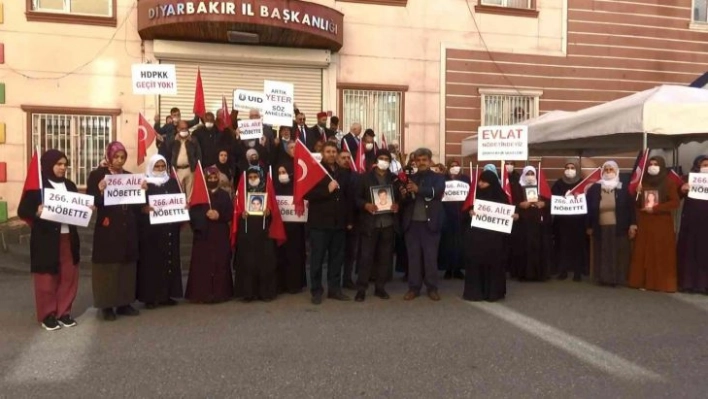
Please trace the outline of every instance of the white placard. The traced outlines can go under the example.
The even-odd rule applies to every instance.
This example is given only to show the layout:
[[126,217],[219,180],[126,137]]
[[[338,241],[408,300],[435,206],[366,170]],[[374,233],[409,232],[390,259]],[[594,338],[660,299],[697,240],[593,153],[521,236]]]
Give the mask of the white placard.
[[165,64],[132,64],[132,78],[133,94],[140,95],[177,95],[177,81],[175,65]]
[[293,196],[276,196],[276,198],[283,222],[294,222],[303,223],[307,222],[309,211],[309,206],[308,201],[304,200],[305,206],[305,213],[301,216],[297,216],[295,212],[295,208],[293,202]]
[[480,126],[478,130],[478,161],[496,161],[500,160],[509,161],[525,161],[528,157],[528,127],[519,125],[517,126]]
[[294,117],[294,85],[289,83],[265,80],[264,83],[264,93],[266,97],[266,102],[263,113],[263,123],[276,126],[292,126]]
[[510,234],[513,226],[513,216],[516,206],[481,200],[475,200],[474,207],[475,214],[472,218],[471,226],[483,229],[495,231]]
[[264,93],[246,90],[237,89],[233,91],[233,108],[238,110],[247,112],[253,109],[257,109],[259,112],[263,112],[266,102]]
[[688,197],[690,198],[702,200],[708,200],[708,174],[704,173],[689,173],[689,187]]
[[150,221],[151,225],[171,223],[190,221],[189,213],[187,207],[187,202],[185,194],[181,193],[179,194],[172,194],[150,195],[148,198],[149,205],[154,209],[150,212]]
[[104,191],[104,206],[122,205],[137,204],[145,204],[145,190],[141,189],[145,176],[136,174],[117,174],[115,175],[106,175],[105,180],[107,185]]
[[82,194],[72,192],[60,191],[53,189],[44,189],[43,208],[40,217],[41,219],[64,224],[87,227],[90,221],[93,211],[90,207],[94,205],[94,196]]
[[577,196],[557,196],[553,195],[551,198],[551,215],[582,215],[587,214],[587,203],[585,194],[580,194]]
[[445,193],[442,199],[443,202],[456,202],[465,201],[469,192],[470,188],[470,184],[460,181],[455,180],[446,181]]
[[263,121],[260,119],[250,119],[246,120],[238,120],[238,128],[240,131],[240,136],[239,136],[241,140],[249,140],[260,139],[263,135]]

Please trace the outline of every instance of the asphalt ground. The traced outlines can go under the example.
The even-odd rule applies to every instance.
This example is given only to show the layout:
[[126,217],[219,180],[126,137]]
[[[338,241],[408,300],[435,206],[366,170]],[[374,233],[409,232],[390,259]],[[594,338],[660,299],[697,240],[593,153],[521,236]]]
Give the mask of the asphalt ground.
[[506,300],[493,304],[462,301],[462,281],[443,281],[440,290],[443,300],[436,303],[423,296],[409,303],[401,300],[407,286],[399,280],[388,285],[392,298],[386,302],[370,294],[364,303],[326,301],[320,306],[310,305],[308,293],[280,296],[275,302],[246,304],[234,301],[216,305],[179,304],[175,307],[141,311],[141,316],[109,322],[100,321],[91,305],[90,277],[83,273],[74,312],[80,325],[54,332],[43,331],[35,320],[30,275],[22,272],[0,272],[0,398],[156,398],[554,398],[706,398],[708,385],[708,296],[654,293],[627,289],[615,289],[574,282],[520,283],[510,281]]

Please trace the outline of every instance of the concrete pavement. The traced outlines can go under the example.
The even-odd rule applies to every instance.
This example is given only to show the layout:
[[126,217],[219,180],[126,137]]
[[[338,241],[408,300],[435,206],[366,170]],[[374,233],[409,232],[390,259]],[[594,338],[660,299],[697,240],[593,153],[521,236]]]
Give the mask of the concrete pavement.
[[458,398],[479,397],[512,398],[682,397],[703,399],[708,383],[708,297],[662,294],[624,289],[611,289],[570,282],[510,283],[507,299],[499,304],[473,304],[460,300],[462,282],[446,280],[441,288],[443,300],[437,304],[424,297],[404,303],[405,284],[398,282],[391,284],[392,299],[386,302],[372,296],[364,303],[325,301],[319,308],[309,304],[309,294],[279,297],[275,302],[244,304],[235,301],[217,305],[187,305],[144,311],[138,318],[121,318],[113,323],[101,322],[91,307],[90,278],[82,277],[75,310],[80,326],[55,332],[41,330],[34,319],[30,275],[1,273],[0,278],[0,398],[39,397],[227,397]]

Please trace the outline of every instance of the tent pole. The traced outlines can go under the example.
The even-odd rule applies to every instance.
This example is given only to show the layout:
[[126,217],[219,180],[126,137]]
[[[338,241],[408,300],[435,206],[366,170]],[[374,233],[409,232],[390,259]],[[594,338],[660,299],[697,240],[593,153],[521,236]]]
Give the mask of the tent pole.
[[645,151],[648,147],[648,136],[646,130],[643,134],[643,148]]

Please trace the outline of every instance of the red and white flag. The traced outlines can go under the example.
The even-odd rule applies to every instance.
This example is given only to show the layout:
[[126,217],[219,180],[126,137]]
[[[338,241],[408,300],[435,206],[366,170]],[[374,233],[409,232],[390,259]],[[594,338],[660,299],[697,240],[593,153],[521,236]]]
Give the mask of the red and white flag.
[[[22,192],[21,199],[30,191],[40,190],[40,198],[44,198],[42,192],[43,188],[39,152],[36,147],[28,167],[28,170]],[[28,225],[32,226],[32,219],[23,219]]]
[[191,195],[189,199],[189,205],[190,207],[198,205],[207,204],[211,207],[209,192],[207,188],[206,181],[202,168],[201,161],[198,161],[197,167],[194,173],[194,180],[193,187]]
[[247,178],[245,170],[240,179],[234,198],[233,214],[230,235],[231,246],[233,247],[236,243],[237,238],[239,221],[242,215],[246,208],[246,180]]
[[356,155],[356,159],[355,163],[357,164],[357,171],[360,173],[366,173],[367,169],[366,163],[365,160],[365,144],[363,139],[360,139],[359,142],[358,150]]
[[509,204],[513,204],[511,185],[509,177],[509,175],[506,171],[506,168],[504,162],[502,162],[501,169],[501,181],[504,193],[506,194]]
[[[357,166],[357,162],[355,162],[353,156],[350,158],[350,162],[352,170],[352,171],[357,172],[358,172]],[[343,141],[345,148],[346,151],[350,153],[351,156],[352,154],[352,152],[350,148],[349,147],[348,141],[345,139]]]
[[388,145],[385,136],[385,135],[382,131],[381,136],[381,140],[383,150],[384,149],[388,149]]
[[152,125],[145,118],[142,113],[139,113],[139,118],[138,131],[137,138],[138,136],[137,155],[137,164],[142,165],[147,155],[147,149],[153,143],[155,139],[157,134]]
[[266,187],[267,197],[267,202],[266,207],[270,210],[271,222],[269,229],[269,237],[276,241],[277,245],[280,246],[287,240],[286,234],[281,214],[278,205],[272,178],[272,167],[270,167],[267,179]]
[[669,170],[668,177],[671,180],[677,185],[677,188],[680,188],[684,183],[684,182],[681,176],[679,175],[672,169],[673,170]]
[[222,95],[221,117],[217,121],[217,127],[219,130],[223,130],[230,125],[230,113],[228,107],[228,103],[225,96]]
[[635,162],[635,166],[632,174],[631,179],[629,186],[629,193],[636,196],[638,187],[641,182],[642,181],[648,159],[649,150],[648,148],[641,152]]
[[198,116],[203,119],[206,112],[205,99],[204,92],[200,70],[198,67],[198,71],[196,83],[194,101],[193,110],[194,114]]
[[[473,207],[476,197],[476,193],[480,175],[479,169],[479,165],[477,165],[476,169],[474,174],[470,173],[471,175],[470,180],[470,189],[464,203],[463,204],[461,209],[463,212],[468,210]],[[472,173],[472,166],[470,162],[470,170]]]
[[585,194],[592,185],[600,181],[602,174],[602,169],[597,167],[593,172],[580,182],[574,187],[566,193],[566,197],[570,195],[576,196],[580,194]]
[[305,210],[304,203],[304,196],[326,176],[329,175],[321,164],[313,157],[311,153],[300,140],[296,140],[294,152],[294,175],[293,202],[295,206],[295,211],[298,216],[302,216]]

